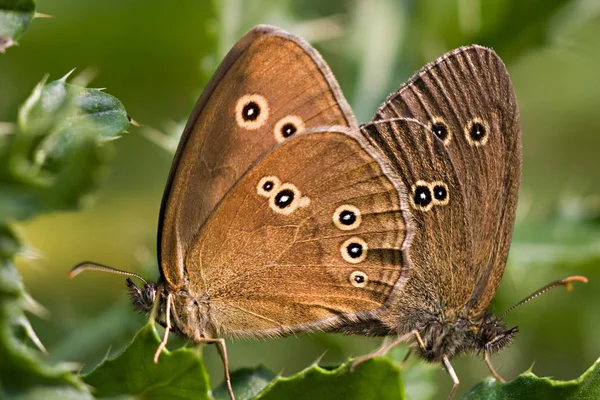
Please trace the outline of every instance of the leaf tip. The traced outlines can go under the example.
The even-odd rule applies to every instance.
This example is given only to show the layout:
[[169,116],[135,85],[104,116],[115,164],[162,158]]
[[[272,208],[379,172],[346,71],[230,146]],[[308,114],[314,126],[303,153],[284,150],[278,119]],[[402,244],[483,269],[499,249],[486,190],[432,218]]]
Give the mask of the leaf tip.
[[72,74],[76,69],[77,68],[73,68],[61,78],[60,77],[59,81],[66,82],[67,80]]
[[42,13],[36,12],[33,17],[35,19],[39,19],[37,18],[43,19],[54,18],[54,16],[49,14]]

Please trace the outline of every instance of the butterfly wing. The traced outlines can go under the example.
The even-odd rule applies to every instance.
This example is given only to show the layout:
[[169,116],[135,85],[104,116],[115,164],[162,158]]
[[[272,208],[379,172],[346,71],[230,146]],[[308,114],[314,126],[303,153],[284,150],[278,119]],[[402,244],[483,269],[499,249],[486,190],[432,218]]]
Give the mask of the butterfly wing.
[[186,258],[188,287],[193,289],[192,297],[206,296],[209,302],[211,330],[218,335],[253,337],[270,336],[314,329],[332,329],[346,322],[367,318],[381,308],[395,291],[401,288],[407,267],[403,250],[406,246],[408,220],[403,209],[402,186],[390,167],[356,131],[338,127],[304,132],[280,145],[250,169],[227,194],[201,229]]
[[[414,119],[398,119],[378,121],[362,126],[362,131],[379,153],[383,155],[400,176],[403,187],[407,188],[407,201],[412,223],[410,246],[407,250],[410,266],[407,283],[395,299],[390,312],[384,314],[381,319],[384,324],[401,332],[414,329],[412,311],[427,319],[428,312],[438,316],[442,310],[457,308],[457,303],[469,295],[474,283],[474,276],[465,270],[472,256],[472,247],[462,183],[443,143],[436,138],[427,126]],[[443,198],[434,194],[436,188],[443,188]],[[431,273],[433,267],[438,273]]]
[[[521,133],[516,98],[506,67],[496,53],[489,49],[478,46],[469,46],[452,51],[422,69],[388,98],[375,114],[374,121],[388,120],[400,117],[416,119],[430,128],[443,146],[452,164],[463,194],[468,236],[472,249],[469,259],[452,259],[453,269],[439,269],[440,274],[452,273],[453,278],[468,283],[469,295],[461,294],[461,300],[473,314],[478,315],[486,309],[494,295],[503,273],[509,249],[514,222],[521,174]],[[440,226],[430,227],[427,223],[422,230],[443,229],[453,237],[463,234],[456,227]],[[412,250],[435,254],[447,250],[431,245]],[[438,269],[438,265],[433,264],[426,267]],[[407,132],[401,132],[399,136],[406,136]],[[453,246],[452,240],[446,245]],[[456,265],[464,262],[460,268]]]
[[246,34],[232,49],[221,64],[200,97],[187,123],[174,159],[161,205],[158,234],[158,255],[162,278],[175,286],[183,279],[185,254],[202,226],[226,193],[254,162],[287,137],[313,127],[331,124],[356,127],[356,122],[329,69],[317,52],[302,40],[275,28],[267,26],[257,26]]

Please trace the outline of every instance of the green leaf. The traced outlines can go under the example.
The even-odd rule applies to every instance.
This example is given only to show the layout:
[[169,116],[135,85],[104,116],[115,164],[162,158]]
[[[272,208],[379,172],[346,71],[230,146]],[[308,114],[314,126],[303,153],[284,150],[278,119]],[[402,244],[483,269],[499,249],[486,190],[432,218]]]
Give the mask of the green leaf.
[[[23,399],[93,399],[92,395],[77,375],[73,374],[74,366],[66,363],[51,365],[32,345],[45,352],[43,346],[24,313],[29,298],[13,262],[14,257],[23,252],[23,242],[8,223],[13,220],[26,218],[47,211],[76,207],[82,198],[94,187],[105,160],[107,147],[101,145],[108,140],[116,138],[129,123],[124,107],[117,99],[101,91],[68,84],[65,78],[45,85],[45,80],[38,85],[20,110],[18,129],[0,138],[0,245],[0,398]],[[0,10],[7,3],[0,0]],[[26,8],[22,1],[22,10]]]
[[500,383],[495,380],[491,379],[481,382],[474,387],[463,399],[482,399],[497,400],[510,398],[515,400],[524,399],[530,400],[543,399],[559,399],[563,400],[578,399],[600,399],[600,358],[583,374],[577,379],[569,381],[556,381],[549,378],[538,377],[530,372],[525,373],[521,375],[515,380],[505,384]]
[[34,342],[38,341],[23,311],[24,296],[25,292],[21,279],[11,259],[16,254],[21,250],[20,240],[14,231],[8,226],[0,222],[0,398],[23,399],[91,399],[92,397],[78,378],[72,374],[68,366],[63,364],[52,366],[45,364],[36,351],[32,350],[26,343],[28,339]]
[[4,53],[7,48],[17,44],[17,39],[23,35],[29,26],[35,15],[36,8],[34,0],[0,0],[0,53]]
[[349,370],[352,360],[345,363],[334,369],[330,370],[314,365],[290,377],[278,377],[255,398],[262,400],[291,399],[299,400],[320,399],[367,400],[371,399],[384,400],[401,400],[405,398],[400,368],[389,359],[376,357],[358,365],[353,372]]
[[36,213],[52,210],[72,209],[78,207],[82,198],[96,188],[102,175],[110,149],[103,143],[118,138],[130,123],[125,108],[118,99],[100,90],[87,88],[67,83],[65,78],[45,84],[45,79],[37,85],[33,92],[20,109],[17,133],[3,138],[9,142],[0,146],[0,182],[3,187],[0,197],[0,214],[9,219],[25,219]]
[[[242,368],[231,373],[232,386],[237,400],[247,400],[252,399],[258,394],[275,378],[275,374],[268,369],[262,366],[259,366],[255,368]],[[228,400],[230,399],[225,382],[223,382],[214,392],[214,396],[215,400]]]
[[129,396],[136,399],[211,399],[209,382],[207,373],[201,358],[195,350],[184,348],[171,352],[163,351],[156,365],[153,361],[154,354],[160,342],[153,325],[150,322],[138,332],[130,345],[115,358],[105,360],[95,369],[83,377],[85,382],[94,388],[93,392],[97,398],[102,398],[114,396]]

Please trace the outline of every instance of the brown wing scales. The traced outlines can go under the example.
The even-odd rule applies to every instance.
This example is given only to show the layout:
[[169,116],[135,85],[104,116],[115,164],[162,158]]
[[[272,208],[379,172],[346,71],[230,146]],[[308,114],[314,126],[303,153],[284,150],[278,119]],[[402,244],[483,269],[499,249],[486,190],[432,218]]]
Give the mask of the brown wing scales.
[[521,169],[521,136],[516,99],[506,68],[500,59],[492,50],[478,46],[462,47],[451,52],[425,67],[406,83],[381,106],[375,115],[374,120],[385,120],[398,117],[415,118],[432,129],[446,148],[464,192],[465,208],[468,223],[467,227],[473,249],[471,257],[459,275],[463,279],[472,274],[477,278],[469,286],[470,294],[462,298],[475,315],[481,313],[489,304],[501,279],[506,262],[514,221]]
[[[404,264],[403,247],[407,229],[396,178],[384,172],[384,161],[378,158],[363,139],[341,128],[331,128],[326,131],[306,132],[276,148],[250,170],[226,196],[201,230],[186,259],[187,275],[191,288],[198,288],[197,296],[205,292],[210,296],[211,314],[221,334],[255,336],[273,335],[308,327],[329,329],[345,319],[355,320],[379,309],[399,286]],[[270,194],[256,184],[265,183],[265,177],[274,183]],[[287,190],[294,195],[293,201],[283,195]]]
[[318,54],[302,40],[274,28],[262,26],[253,29],[237,43],[222,63],[199,99],[188,121],[178,148],[163,199],[159,225],[158,251],[162,274],[167,282],[176,285],[183,279],[185,254],[197,233],[225,194],[256,161],[287,136],[296,134],[305,129],[327,125],[358,126],[330,71]]
[[[464,298],[469,296],[476,277],[465,270],[471,257],[471,240],[467,227],[464,196],[461,183],[446,150],[441,142],[435,138],[428,127],[415,120],[405,119],[378,121],[361,127],[363,132],[400,174],[403,184],[406,188],[413,229],[408,251],[410,258],[410,267],[407,283],[393,303],[398,312],[392,312],[385,316],[387,325],[394,327],[413,310],[429,311],[435,314],[442,314],[443,309],[458,309],[462,304]],[[432,189],[436,186],[443,186],[446,192],[445,200],[436,200]]]

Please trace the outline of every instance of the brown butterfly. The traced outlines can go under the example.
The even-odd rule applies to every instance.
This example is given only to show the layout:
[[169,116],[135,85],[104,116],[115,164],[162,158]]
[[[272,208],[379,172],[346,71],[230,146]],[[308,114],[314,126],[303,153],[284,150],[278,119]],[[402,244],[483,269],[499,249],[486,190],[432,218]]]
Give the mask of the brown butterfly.
[[[229,378],[224,337],[264,338],[317,330],[372,335],[399,335],[397,342],[416,338],[418,355],[430,361],[442,362],[454,380],[451,397],[459,382],[448,359],[469,351],[482,352],[493,375],[501,379],[489,363],[489,354],[509,344],[516,332],[486,311],[501,279],[511,239],[521,172],[521,134],[515,95],[505,66],[493,51],[475,45],[450,52],[417,73],[381,106],[371,123],[359,127],[332,74],[320,55],[303,40],[271,26],[257,26],[245,35],[227,55],[208,84],[192,112],[177,149],[163,197],[158,230],[158,258],[161,276],[157,283],[148,283],[137,275],[86,262],[74,268],[72,276],[86,269],[107,270],[141,278],[145,285],[141,289],[127,279],[135,310],[148,314],[156,303],[156,318],[166,329],[154,361],[166,345],[169,330],[198,342],[216,343],[223,357],[230,396],[234,397]],[[585,278],[575,277],[552,283],[531,297],[551,288]]]

